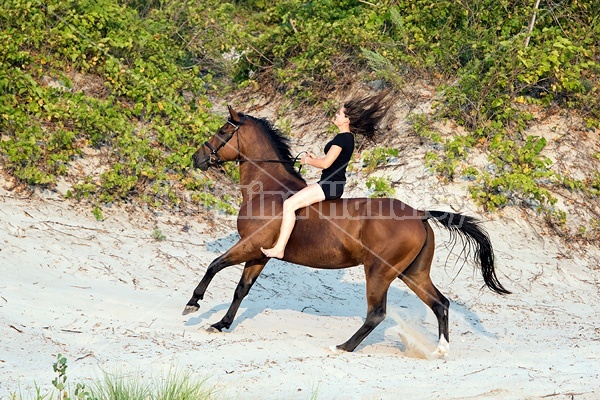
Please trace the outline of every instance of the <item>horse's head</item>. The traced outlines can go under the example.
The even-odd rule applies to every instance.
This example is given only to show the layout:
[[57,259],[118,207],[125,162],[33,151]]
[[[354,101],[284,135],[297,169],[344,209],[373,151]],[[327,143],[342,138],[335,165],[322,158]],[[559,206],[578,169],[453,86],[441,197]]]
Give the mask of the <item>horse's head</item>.
[[239,131],[247,117],[238,113],[230,106],[228,106],[230,116],[226,123],[207,141],[196,151],[192,157],[194,167],[198,168],[205,172],[210,166],[219,165],[227,161],[232,161],[240,158],[240,144]]

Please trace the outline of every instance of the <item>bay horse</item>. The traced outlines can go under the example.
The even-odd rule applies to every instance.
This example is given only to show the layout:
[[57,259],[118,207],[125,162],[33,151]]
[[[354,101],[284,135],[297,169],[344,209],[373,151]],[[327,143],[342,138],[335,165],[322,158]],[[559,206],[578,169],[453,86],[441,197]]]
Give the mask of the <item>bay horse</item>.
[[[367,315],[363,324],[353,336],[335,349],[351,352],[385,319],[389,285],[397,278],[403,281],[435,314],[438,324],[439,342],[433,356],[445,356],[449,349],[448,316],[449,302],[431,282],[430,271],[435,247],[433,231],[428,221],[433,220],[449,230],[455,239],[458,234],[463,240],[465,254],[473,253],[473,261],[481,270],[485,286],[499,294],[510,294],[499,281],[495,273],[493,248],[487,233],[475,218],[445,211],[424,211],[415,209],[397,199],[387,198],[343,198],[314,204],[297,212],[297,222],[286,248],[283,260],[296,264],[317,268],[330,269],[346,268],[363,264],[366,278]],[[241,278],[235,290],[232,303],[222,319],[211,326],[212,330],[221,331],[230,327],[241,303],[269,260],[260,250],[261,246],[268,247],[275,243],[279,232],[283,200],[307,185],[295,168],[287,140],[269,121],[238,113],[229,105],[229,117],[226,123],[192,155],[193,166],[203,171],[228,161],[238,161],[242,202],[237,220],[237,229],[241,239],[222,255],[212,261],[183,311],[183,315],[196,312],[213,277],[224,268],[245,262]]]

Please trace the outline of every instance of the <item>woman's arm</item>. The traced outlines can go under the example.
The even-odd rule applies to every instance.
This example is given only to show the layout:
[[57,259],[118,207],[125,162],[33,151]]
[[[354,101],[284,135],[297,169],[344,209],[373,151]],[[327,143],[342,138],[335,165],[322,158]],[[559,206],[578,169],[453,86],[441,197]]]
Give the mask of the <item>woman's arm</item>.
[[332,145],[331,147],[324,157],[316,158],[310,154],[302,158],[305,165],[310,165],[321,169],[325,169],[330,167],[340,154],[342,150],[341,146],[336,145]]

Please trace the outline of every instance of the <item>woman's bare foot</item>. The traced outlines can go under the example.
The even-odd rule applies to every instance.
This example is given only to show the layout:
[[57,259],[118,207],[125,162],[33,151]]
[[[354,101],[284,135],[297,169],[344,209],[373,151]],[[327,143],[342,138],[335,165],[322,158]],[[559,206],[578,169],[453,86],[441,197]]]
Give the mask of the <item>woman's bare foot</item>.
[[265,256],[272,258],[283,258],[284,254],[284,250],[280,250],[275,247],[270,249],[265,249],[261,247],[261,250]]

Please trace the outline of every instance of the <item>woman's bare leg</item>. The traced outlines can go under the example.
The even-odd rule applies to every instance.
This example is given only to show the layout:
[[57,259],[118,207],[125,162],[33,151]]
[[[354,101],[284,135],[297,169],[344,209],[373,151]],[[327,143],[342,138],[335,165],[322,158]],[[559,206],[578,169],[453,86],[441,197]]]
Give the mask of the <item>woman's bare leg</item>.
[[283,258],[284,254],[285,248],[295,225],[296,217],[296,211],[301,208],[306,207],[312,204],[325,200],[324,192],[317,182],[304,188],[283,202],[283,209],[282,222],[278,239],[274,247],[269,249],[265,249],[261,247],[261,251],[268,257],[275,258]]

